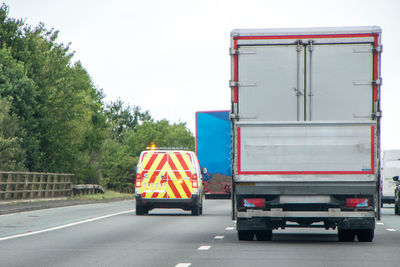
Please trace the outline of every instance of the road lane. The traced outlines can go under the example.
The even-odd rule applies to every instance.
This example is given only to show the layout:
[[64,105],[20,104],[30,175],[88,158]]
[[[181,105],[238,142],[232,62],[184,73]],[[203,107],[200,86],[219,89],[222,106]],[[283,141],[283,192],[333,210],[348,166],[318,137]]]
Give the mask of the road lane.
[[0,215],[0,238],[7,236],[32,232],[74,223],[85,220],[115,213],[116,213],[134,209],[134,201],[121,201],[119,202],[99,203],[65,207],[56,208],[26,212],[16,213],[12,214]]
[[[0,242],[0,266],[178,266],[231,266],[397,266],[400,253],[400,216],[392,216],[394,209],[386,206],[383,210],[383,219],[377,226],[374,243],[353,242],[349,243],[338,242],[336,232],[332,230],[293,228],[275,231],[271,242],[238,242],[234,225],[230,218],[230,200],[205,200],[204,216],[190,216],[190,211],[153,209],[148,216],[136,216],[130,212],[50,232]],[[75,207],[80,215],[73,219],[83,219],[96,215],[101,216],[108,212],[112,213],[132,209],[133,202],[125,201],[109,205],[94,204],[89,207]],[[43,225],[54,225],[57,219],[50,220],[45,217],[57,214],[59,221],[64,221],[63,214],[72,221],[73,217],[67,213],[74,212],[74,208],[59,213],[59,209],[47,210],[48,214],[32,212],[20,214],[29,223],[29,218],[38,218],[44,221]],[[18,217],[8,217],[8,223],[16,224]],[[23,230],[30,228],[21,224],[18,229]],[[35,227],[39,229],[41,224],[36,221]],[[3,222],[4,216],[0,216],[0,226]],[[394,232],[388,231],[392,227]],[[38,217],[28,217],[33,215]]]

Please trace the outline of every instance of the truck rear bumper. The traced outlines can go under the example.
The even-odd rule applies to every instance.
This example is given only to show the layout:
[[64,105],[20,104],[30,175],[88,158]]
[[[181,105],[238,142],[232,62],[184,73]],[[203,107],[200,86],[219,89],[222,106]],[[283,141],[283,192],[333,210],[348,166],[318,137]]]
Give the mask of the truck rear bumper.
[[[331,209],[329,212],[317,211],[283,211],[276,209],[271,211],[253,210],[249,210],[246,212],[237,212],[237,230],[269,230],[290,227],[308,227],[329,229],[330,228],[334,229],[337,227],[340,229],[375,229],[375,215],[373,211],[366,211],[362,212],[356,211],[340,211]],[[287,224],[287,222],[293,222],[296,224]]]
[[271,211],[257,210],[248,210],[244,212],[237,211],[237,217],[240,218],[266,217],[287,218],[317,218],[315,217],[322,218],[360,218],[369,217],[374,218],[376,214],[372,211],[342,211],[339,209],[329,209],[329,211],[284,211],[281,209],[271,209]]

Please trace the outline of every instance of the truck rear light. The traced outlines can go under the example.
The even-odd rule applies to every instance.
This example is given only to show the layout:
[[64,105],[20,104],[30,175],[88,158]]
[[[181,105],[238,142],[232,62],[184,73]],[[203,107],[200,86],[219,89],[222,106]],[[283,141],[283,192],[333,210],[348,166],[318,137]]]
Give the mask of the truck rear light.
[[198,188],[197,174],[193,174],[191,178],[192,186],[194,188]]
[[252,198],[250,199],[244,199],[243,202],[244,207],[253,208],[264,208],[265,206],[265,199],[258,199]]
[[350,198],[346,199],[346,207],[357,208],[365,208],[370,206],[369,199],[367,198]]
[[136,188],[142,187],[141,186],[141,181],[142,183],[141,175],[139,172],[136,176]]

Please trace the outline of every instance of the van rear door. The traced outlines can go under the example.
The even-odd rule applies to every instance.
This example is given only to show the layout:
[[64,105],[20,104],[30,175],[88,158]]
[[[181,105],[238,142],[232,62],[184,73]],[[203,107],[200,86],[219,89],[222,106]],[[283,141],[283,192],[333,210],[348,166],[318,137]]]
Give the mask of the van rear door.
[[194,166],[194,160],[190,153],[177,151],[146,151],[142,155],[138,173],[140,173],[142,178],[142,185],[139,191],[143,198],[152,199],[190,199],[194,190],[192,186],[191,177],[195,173]]
[[168,164],[169,168],[168,175],[168,198],[178,198],[187,199],[192,197],[193,189],[191,179],[192,175],[195,173],[194,166],[194,161],[189,152],[168,152]]

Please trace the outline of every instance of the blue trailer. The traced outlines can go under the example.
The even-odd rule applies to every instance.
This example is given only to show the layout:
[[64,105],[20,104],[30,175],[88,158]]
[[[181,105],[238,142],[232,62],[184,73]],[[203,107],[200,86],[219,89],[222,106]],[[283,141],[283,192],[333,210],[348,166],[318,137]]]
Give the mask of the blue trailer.
[[231,124],[229,118],[229,111],[202,111],[196,112],[196,153],[200,163],[201,168],[207,168],[207,173],[203,175],[204,189],[206,198],[231,198]]

